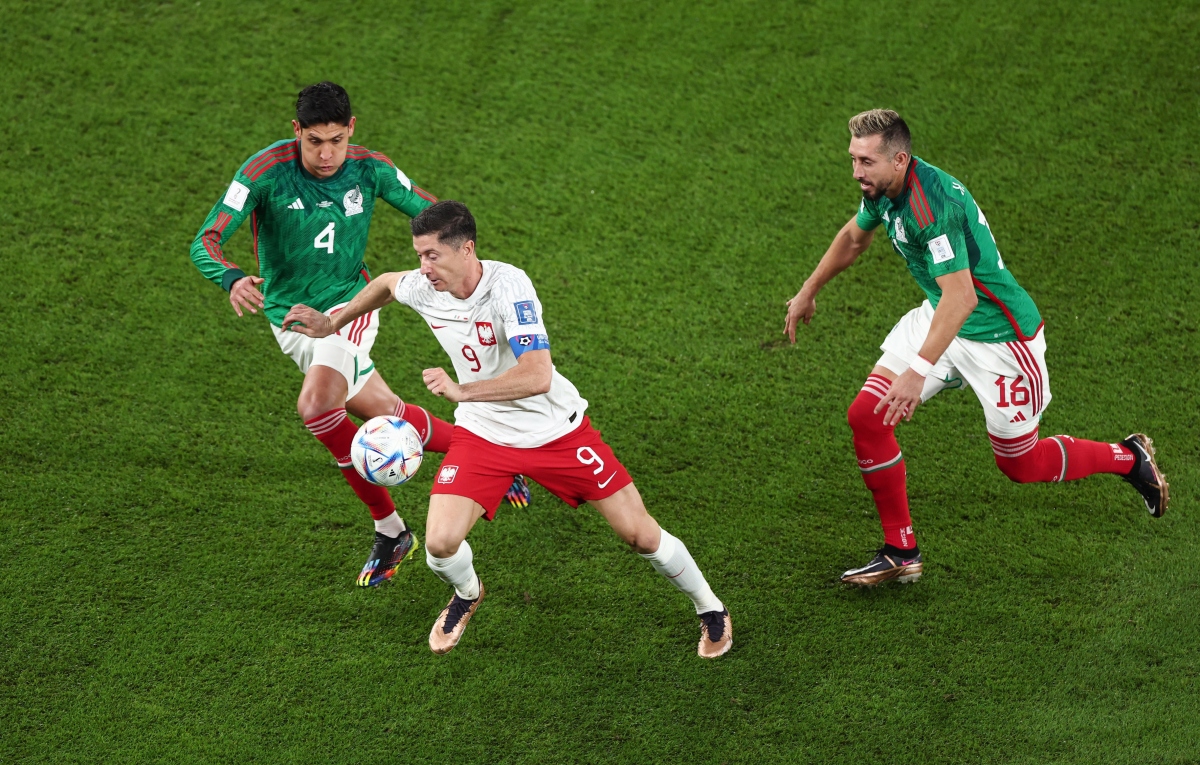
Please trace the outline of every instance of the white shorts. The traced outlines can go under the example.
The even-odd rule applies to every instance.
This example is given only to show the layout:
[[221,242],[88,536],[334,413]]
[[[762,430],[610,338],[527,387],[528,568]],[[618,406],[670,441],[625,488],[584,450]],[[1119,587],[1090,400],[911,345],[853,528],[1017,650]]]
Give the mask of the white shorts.
[[[271,324],[276,339],[282,351],[296,362],[301,372],[306,373],[312,365],[326,366],[337,370],[345,377],[348,387],[347,400],[353,398],[362,388],[374,373],[374,364],[369,354],[377,335],[379,326],[379,311],[375,310],[355,320],[335,334],[317,340],[293,331],[285,331]],[[324,312],[331,317],[348,303],[342,303]]]
[[[928,375],[922,394],[923,403],[946,388],[973,388],[984,409],[988,432],[996,437],[1010,439],[1028,434],[1038,427],[1041,415],[1051,398],[1045,355],[1046,344],[1043,328],[1039,328],[1033,339],[1025,342],[985,343],[956,337]],[[893,328],[881,346],[884,353],[877,363],[900,376],[916,358],[928,334],[934,311],[928,300],[909,312]]]

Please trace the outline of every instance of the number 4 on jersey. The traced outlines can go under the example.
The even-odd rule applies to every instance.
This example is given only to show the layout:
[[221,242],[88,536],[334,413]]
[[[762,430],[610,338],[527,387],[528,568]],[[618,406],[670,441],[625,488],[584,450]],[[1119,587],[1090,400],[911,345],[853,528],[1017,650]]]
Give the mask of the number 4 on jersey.
[[314,240],[314,247],[318,249],[324,249],[331,255],[334,250],[335,222],[330,222],[317,236]]

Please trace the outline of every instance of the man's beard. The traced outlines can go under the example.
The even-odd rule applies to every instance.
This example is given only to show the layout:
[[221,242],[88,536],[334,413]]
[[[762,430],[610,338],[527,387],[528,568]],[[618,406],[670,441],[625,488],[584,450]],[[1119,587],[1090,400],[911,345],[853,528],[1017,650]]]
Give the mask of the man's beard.
[[882,196],[884,192],[876,186],[872,186],[872,191],[867,191],[865,190],[862,192],[863,198],[869,201],[877,201]]

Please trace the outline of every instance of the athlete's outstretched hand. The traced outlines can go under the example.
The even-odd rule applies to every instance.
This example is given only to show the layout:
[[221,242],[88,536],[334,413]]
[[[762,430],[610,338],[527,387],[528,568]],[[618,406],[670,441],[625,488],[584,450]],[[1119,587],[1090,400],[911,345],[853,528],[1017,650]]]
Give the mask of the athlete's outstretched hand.
[[430,392],[435,395],[444,397],[449,401],[457,403],[461,400],[460,396],[461,390],[459,384],[448,375],[444,369],[438,368],[432,368],[423,370],[423,380]]
[[283,331],[291,330],[314,338],[323,338],[333,333],[332,323],[330,317],[303,304],[297,304],[290,309],[283,321]]
[[793,345],[796,341],[796,330],[800,320],[807,326],[816,312],[815,298],[802,289],[798,294],[787,302],[788,307],[784,331]]
[[926,379],[910,369],[905,371],[902,375],[893,382],[887,393],[880,401],[873,411],[877,414],[886,406],[887,410],[884,419],[884,425],[889,427],[898,424],[902,419],[911,421],[915,409],[921,402],[921,395]]
[[256,286],[263,283],[264,279],[256,276],[246,276],[234,282],[230,290],[230,302],[239,317],[243,316],[242,310],[243,306],[252,313],[257,313],[256,306],[263,309],[265,302],[263,296]]

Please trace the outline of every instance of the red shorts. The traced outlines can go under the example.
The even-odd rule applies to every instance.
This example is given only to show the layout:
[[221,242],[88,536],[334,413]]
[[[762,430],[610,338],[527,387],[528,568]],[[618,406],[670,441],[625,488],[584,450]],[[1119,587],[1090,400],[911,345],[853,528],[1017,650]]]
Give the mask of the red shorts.
[[455,426],[450,445],[432,486],[431,494],[447,494],[468,497],[485,508],[487,521],[493,518],[515,475],[520,474],[532,479],[573,508],[586,501],[605,499],[631,483],[630,475],[585,415],[580,426],[570,433],[540,447],[520,448],[501,446],[484,439],[459,426]]

